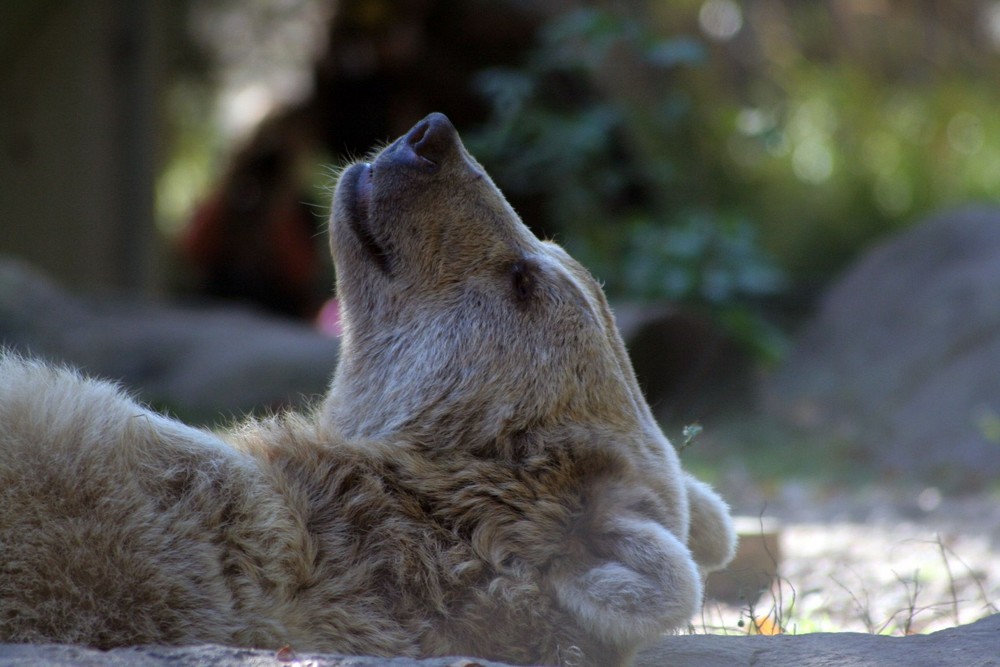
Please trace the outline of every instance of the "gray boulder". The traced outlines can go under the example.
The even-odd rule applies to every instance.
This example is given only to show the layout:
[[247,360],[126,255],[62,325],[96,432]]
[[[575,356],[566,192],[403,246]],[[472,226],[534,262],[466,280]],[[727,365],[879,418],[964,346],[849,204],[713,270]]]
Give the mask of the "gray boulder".
[[858,633],[823,633],[771,636],[684,636],[671,638],[641,655],[635,664],[639,667],[813,667],[1000,667],[1000,615],[995,614],[978,622],[925,635],[895,637]]
[[76,297],[23,263],[12,259],[0,261],[0,346],[77,367],[88,374],[117,381],[155,407],[174,414],[191,423],[209,424],[257,411],[302,405],[324,391],[337,361],[338,343],[299,323],[272,317],[252,310],[228,306],[180,306],[119,298],[87,299]]
[[782,367],[767,381],[764,392],[768,411],[794,423],[820,432],[829,441],[845,441],[881,471],[958,486],[988,482],[1000,473],[1000,208],[969,208],[937,216],[882,243],[867,253],[832,287]]
[[704,420],[708,422],[751,409],[756,365],[747,350],[706,316],[665,303],[642,304],[622,303],[614,305],[616,321],[626,345],[640,385],[657,418],[671,426]]

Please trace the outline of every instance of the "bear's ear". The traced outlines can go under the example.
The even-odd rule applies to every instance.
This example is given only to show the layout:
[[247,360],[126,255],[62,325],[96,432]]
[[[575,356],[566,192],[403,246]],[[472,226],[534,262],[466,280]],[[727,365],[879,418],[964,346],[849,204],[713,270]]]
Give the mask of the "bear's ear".
[[704,574],[724,568],[734,557],[737,544],[737,537],[728,507],[719,495],[706,484],[685,473],[685,481],[688,497],[690,524],[687,544],[695,560]]
[[621,486],[606,490],[589,508],[565,555],[552,569],[554,590],[559,604],[575,617],[585,630],[603,642],[623,648],[635,648],[653,640],[667,630],[685,625],[698,608],[702,594],[700,574],[687,547],[663,525],[634,509],[654,500],[640,498],[643,492]]

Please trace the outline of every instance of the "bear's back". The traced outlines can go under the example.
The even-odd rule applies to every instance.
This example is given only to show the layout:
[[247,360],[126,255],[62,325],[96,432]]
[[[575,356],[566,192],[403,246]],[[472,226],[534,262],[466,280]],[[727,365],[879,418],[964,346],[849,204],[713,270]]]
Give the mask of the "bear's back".
[[254,597],[241,575],[242,564],[233,560],[232,540],[242,540],[252,547],[247,533],[283,530],[288,520],[271,497],[254,461],[206,432],[184,426],[141,407],[109,383],[86,379],[73,372],[0,354],[0,639],[11,641],[49,641],[78,642],[103,647],[141,643],[254,642],[280,632],[281,625],[263,615],[255,624],[246,623],[245,601]]
[[146,643],[185,644],[204,642],[276,648],[288,643],[299,649],[386,655],[457,654],[516,654],[524,663],[541,662],[585,641],[543,583],[545,566],[558,556],[579,510],[590,470],[586,461],[557,446],[514,460],[425,450],[405,444],[364,448],[328,439],[309,418],[296,415],[249,423],[222,438],[164,418],[140,406],[109,383],[85,379],[76,373],[12,357],[0,357],[0,640],[79,643],[105,648]]

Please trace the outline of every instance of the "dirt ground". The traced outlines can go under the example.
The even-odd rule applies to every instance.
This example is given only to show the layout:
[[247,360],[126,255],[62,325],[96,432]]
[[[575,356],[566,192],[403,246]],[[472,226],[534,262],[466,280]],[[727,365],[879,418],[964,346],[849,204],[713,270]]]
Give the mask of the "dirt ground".
[[901,488],[881,487],[847,491],[822,490],[806,484],[786,483],[767,492],[747,484],[732,484],[728,495],[735,513],[776,523],[780,556],[777,581],[758,599],[729,604],[707,600],[702,618],[696,620],[691,631],[723,634],[851,631],[897,635],[929,632],[972,622],[997,611],[1000,606],[1000,492],[948,498],[933,487]]

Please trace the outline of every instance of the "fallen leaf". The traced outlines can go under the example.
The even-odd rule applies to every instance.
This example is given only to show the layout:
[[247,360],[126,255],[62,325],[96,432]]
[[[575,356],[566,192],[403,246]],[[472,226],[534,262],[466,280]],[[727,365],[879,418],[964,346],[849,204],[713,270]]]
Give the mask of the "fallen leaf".
[[289,645],[285,645],[277,651],[275,658],[280,662],[291,662],[295,661],[297,657],[295,652]]
[[753,620],[758,634],[771,636],[778,635],[782,633],[781,627],[768,617]]

